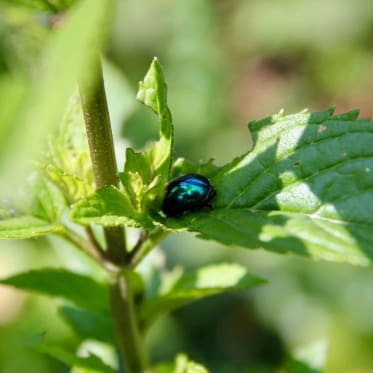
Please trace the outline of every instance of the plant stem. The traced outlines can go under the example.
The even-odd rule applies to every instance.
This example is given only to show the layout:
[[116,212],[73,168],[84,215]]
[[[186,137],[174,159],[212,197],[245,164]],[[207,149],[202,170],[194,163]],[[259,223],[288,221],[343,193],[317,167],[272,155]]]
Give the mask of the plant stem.
[[64,232],[59,235],[64,239],[68,241],[81,250],[90,257],[98,263],[109,271],[117,271],[120,269],[107,259],[104,252],[93,245],[90,241],[85,239],[73,231],[69,229],[65,228]]
[[[97,78],[92,80],[87,78],[81,80],[80,85],[80,92],[91,158],[95,183],[97,189],[112,185],[118,187],[119,185],[112,133],[109,114],[105,92],[102,70],[99,60],[97,58]],[[105,230],[105,236],[107,244],[107,255],[115,264],[123,264],[126,259],[125,242],[124,231],[123,227],[107,227]]]
[[170,233],[159,227],[156,227],[149,235],[145,236],[143,241],[136,245],[130,256],[129,265],[131,268],[135,268],[141,261],[160,241],[166,237]]
[[110,293],[111,305],[114,318],[114,324],[118,337],[119,347],[122,352],[127,370],[130,373],[142,373],[146,372],[147,363],[145,353],[143,347],[144,346],[143,339],[139,329],[138,320],[136,316],[134,301],[134,295],[132,289],[131,282],[128,269],[114,274],[113,275],[110,284]]
[[[146,361],[143,342],[139,329],[139,322],[135,310],[134,297],[129,269],[125,269],[128,265],[128,257],[126,253],[124,227],[105,227],[106,247],[105,257],[122,270],[112,269],[110,273],[110,281],[109,285],[112,314],[118,341],[118,346],[125,362],[127,373],[146,373]],[[97,80],[82,79],[79,86],[93,170],[96,187],[100,188],[111,185],[118,187],[117,169],[114,150],[112,134],[101,66],[97,58]]]

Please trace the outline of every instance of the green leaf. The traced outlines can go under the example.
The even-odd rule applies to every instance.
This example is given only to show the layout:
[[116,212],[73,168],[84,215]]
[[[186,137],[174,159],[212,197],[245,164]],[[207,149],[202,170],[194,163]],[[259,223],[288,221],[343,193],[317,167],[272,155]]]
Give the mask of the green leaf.
[[31,196],[31,202],[27,201],[19,203],[20,207],[15,208],[12,215],[5,209],[0,210],[1,219],[0,220],[0,239],[24,239],[54,233],[59,233],[63,232],[64,228],[60,223],[60,219],[67,205],[65,197],[57,186],[43,176],[37,175],[31,186],[29,187]]
[[155,143],[148,154],[151,156],[152,166],[152,173],[153,179],[159,175],[166,177],[169,177],[172,163],[173,139],[173,129],[171,113],[167,104],[167,87],[164,75],[163,70],[157,58],[154,59],[144,79],[139,85],[139,90],[137,95],[137,99],[144,104],[150,107],[158,116],[160,124],[160,137],[159,141]]
[[138,100],[152,109],[158,117],[160,125],[160,136],[159,141],[153,143],[148,151],[141,153],[137,153],[131,149],[127,149],[126,157],[125,172],[120,175],[121,181],[137,210],[146,214],[150,210],[158,210],[160,206],[165,183],[169,180],[172,161],[173,141],[173,129],[171,113],[167,105],[167,87],[161,65],[155,57],[143,81],[139,85],[139,90],[137,96]]
[[238,245],[252,249],[261,247],[276,252],[289,252],[320,259],[366,265],[371,263],[373,256],[373,237],[371,233],[373,224],[373,123],[368,119],[357,120],[358,111],[333,116],[333,108],[321,113],[310,113],[306,111],[293,115],[285,116],[281,113],[249,124],[254,142],[253,149],[225,166],[211,178],[212,182],[217,191],[217,197],[212,201],[213,209],[186,215],[178,219],[167,219],[167,227],[177,229],[187,229],[198,233],[201,238],[214,240],[230,245]]
[[9,218],[4,220],[0,220],[0,239],[22,239],[31,238],[51,233],[57,233],[64,229],[60,226],[38,218],[31,216],[23,216],[21,217],[17,217]]
[[148,189],[152,181],[151,160],[146,153],[136,153],[132,148],[126,148],[126,165],[125,172],[119,173],[119,177],[129,196],[132,204],[137,211],[142,211],[144,195]]
[[138,227],[147,227],[151,226],[145,215],[142,215],[135,211],[128,196],[115,188],[110,186],[98,190],[92,195],[76,204],[71,211],[71,218],[74,222],[85,225],[96,224],[106,226],[115,226],[122,225]]
[[42,353],[50,356],[59,360],[68,366],[72,367],[76,371],[80,373],[115,373],[117,371],[107,365],[97,356],[93,354],[89,354],[89,356],[85,357],[76,356],[74,353],[67,351],[60,347],[56,346],[52,346],[43,344],[39,342],[32,345],[32,348]]
[[221,168],[213,164],[214,159],[211,159],[207,162],[192,162],[183,158],[178,158],[174,163],[172,169],[172,178],[174,178],[186,174],[190,173],[194,173],[201,174],[211,179]]
[[67,205],[65,197],[57,186],[49,180],[42,176],[37,176],[37,177],[32,188],[35,192],[35,194],[32,199],[30,211],[32,215],[53,223],[59,222],[61,216]]
[[110,315],[96,313],[67,306],[59,307],[59,312],[62,317],[71,327],[81,340],[86,339],[92,339],[100,341],[104,343],[115,345],[114,329]]
[[61,27],[55,30],[49,42],[49,46],[46,50],[42,62],[38,65],[40,69],[34,74],[35,78],[30,84],[27,96],[23,101],[17,100],[19,110],[13,111],[12,126],[8,128],[6,135],[7,140],[0,153],[1,195],[11,192],[19,179],[19,175],[27,172],[27,160],[35,158],[46,139],[47,134],[59,124],[69,96],[73,93],[80,75],[84,72],[91,71],[94,58],[100,50],[107,32],[113,9],[113,1],[89,0],[84,0],[78,2],[66,16],[64,23]]
[[[167,105],[167,87],[165,83],[164,73],[160,64],[157,58],[154,58],[148,71],[143,81],[139,83],[139,90],[137,95],[137,99],[144,104],[152,109],[158,116],[167,115],[168,108]],[[164,128],[164,130],[167,134],[170,128]],[[169,132],[169,136],[172,134]]]
[[193,272],[183,275],[179,278],[173,276],[174,283],[166,285],[166,289],[153,298],[145,301],[141,307],[141,317],[145,324],[148,325],[161,314],[165,313],[204,297],[229,291],[247,289],[264,283],[265,281],[250,274],[245,267],[238,264],[223,263],[223,264],[210,265],[199,269]]
[[85,130],[84,121],[80,99],[77,95],[73,95],[70,99],[61,124],[56,134],[50,137],[48,151],[44,161],[39,167],[48,178],[55,183],[64,194],[70,204],[75,202],[92,194],[95,190],[87,138]]
[[201,365],[192,361],[184,354],[179,354],[176,358],[174,363],[167,363],[158,365],[153,369],[154,373],[210,373],[207,369]]
[[60,269],[46,268],[45,269],[33,270],[14,275],[4,279],[0,279],[0,283],[4,285],[9,285],[20,289],[53,297],[62,298],[84,309],[99,312],[107,312],[109,303],[108,293],[105,285],[96,281],[90,277]]

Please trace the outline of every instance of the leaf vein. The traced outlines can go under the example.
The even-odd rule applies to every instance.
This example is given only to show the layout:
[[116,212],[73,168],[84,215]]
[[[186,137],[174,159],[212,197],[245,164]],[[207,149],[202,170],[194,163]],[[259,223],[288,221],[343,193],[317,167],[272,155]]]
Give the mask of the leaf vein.
[[[339,139],[342,137],[347,136],[351,133],[349,132],[341,135],[331,136],[324,138],[322,138],[317,141],[308,142],[296,147],[292,151],[284,152],[277,160],[277,162],[268,167],[264,166],[258,157],[254,158],[263,166],[264,172],[253,178],[245,187],[240,193],[236,195],[234,199],[228,204],[228,207],[232,206],[242,195],[246,193],[249,188],[261,177],[265,174],[270,174],[270,171],[278,165],[282,161],[295,154],[299,151],[303,150],[314,145],[329,141],[337,138]],[[346,158],[339,164],[343,164],[343,162],[357,159],[358,157],[353,158]],[[352,133],[365,133],[367,130],[362,130],[360,131],[355,131]],[[268,199],[268,197],[264,198],[266,199],[261,200],[257,203],[254,206]],[[364,158],[372,157],[373,155],[365,155]],[[270,196],[271,196],[277,193],[279,190],[274,191]],[[306,180],[309,176],[313,176],[315,174],[312,174],[301,180]],[[339,163],[335,163],[329,168],[332,168]],[[324,172],[327,168],[319,170]],[[278,176],[272,175],[276,178]],[[373,131],[373,125],[372,127],[372,133]]]
[[[298,184],[304,183],[304,182],[309,180],[314,177],[329,171],[337,168],[343,165],[348,162],[354,161],[361,160],[373,159],[373,154],[371,155],[366,155],[363,157],[355,157],[341,160],[341,161],[333,164],[329,166],[322,169],[320,169],[316,172],[310,174],[305,177],[292,182],[287,185],[283,188],[281,189],[277,189],[268,195],[264,198],[261,199],[253,205],[251,207],[255,208],[260,204],[266,201],[271,198],[278,193],[283,191]],[[251,187],[252,183],[250,183]],[[237,199],[238,197],[234,198]],[[273,173],[272,176],[274,176]]]

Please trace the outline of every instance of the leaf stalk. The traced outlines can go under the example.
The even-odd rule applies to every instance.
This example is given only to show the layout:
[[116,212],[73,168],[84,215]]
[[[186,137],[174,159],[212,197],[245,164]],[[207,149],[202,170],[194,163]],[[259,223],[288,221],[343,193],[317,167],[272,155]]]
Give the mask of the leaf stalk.
[[161,241],[170,233],[162,228],[158,227],[153,230],[153,231],[146,235],[142,235],[139,240],[132,252],[130,253],[129,264],[129,268],[135,268],[150,251]]

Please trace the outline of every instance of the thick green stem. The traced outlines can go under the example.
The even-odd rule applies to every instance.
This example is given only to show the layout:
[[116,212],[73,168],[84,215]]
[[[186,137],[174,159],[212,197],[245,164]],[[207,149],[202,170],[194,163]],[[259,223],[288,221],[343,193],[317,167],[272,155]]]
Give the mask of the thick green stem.
[[135,310],[133,289],[132,289],[130,276],[128,270],[123,271],[118,273],[114,273],[110,285],[110,295],[112,310],[114,318],[114,325],[117,332],[119,347],[123,354],[127,371],[130,373],[143,373],[147,371],[147,364],[146,357],[143,346],[144,346],[143,338],[140,332]]
[[[118,268],[110,271],[111,275],[109,287],[112,312],[119,348],[125,362],[127,373],[146,373],[146,361],[143,341],[139,329],[139,322],[135,311],[134,296],[131,285],[131,275],[127,268],[129,258],[126,253],[124,227],[107,227],[105,231],[106,242],[107,246],[105,254],[110,262]],[[105,92],[101,66],[98,61],[97,66],[97,80],[83,79],[80,83],[80,91],[93,170],[96,187],[100,188],[111,185],[118,187],[117,167],[115,158],[112,134]]]
[[[97,61],[97,74],[96,79],[82,79],[80,83],[80,93],[89,145],[95,183],[97,189],[111,185],[117,187],[119,185],[117,168],[114,150],[113,139],[107,102],[106,98],[101,64]],[[108,258],[117,264],[124,264],[126,256],[124,231],[123,227],[111,227],[105,229],[105,234],[107,245],[107,252]]]

